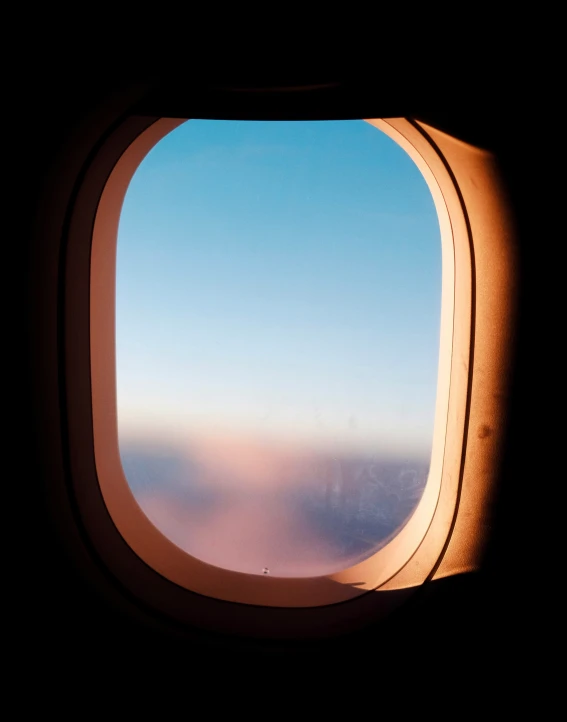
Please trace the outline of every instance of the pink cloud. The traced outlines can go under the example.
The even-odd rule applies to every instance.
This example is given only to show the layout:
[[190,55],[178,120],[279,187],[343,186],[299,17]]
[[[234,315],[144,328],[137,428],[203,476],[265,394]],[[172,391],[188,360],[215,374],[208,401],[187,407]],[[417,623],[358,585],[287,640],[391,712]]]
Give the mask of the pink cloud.
[[243,572],[260,574],[266,566],[272,574],[287,576],[307,576],[328,573],[341,565],[339,550],[323,537],[317,533],[299,511],[290,504],[280,499],[253,496],[227,499],[226,503],[205,512],[180,505],[155,493],[137,499],[143,510],[154,524],[176,544],[195,557],[220,567]]

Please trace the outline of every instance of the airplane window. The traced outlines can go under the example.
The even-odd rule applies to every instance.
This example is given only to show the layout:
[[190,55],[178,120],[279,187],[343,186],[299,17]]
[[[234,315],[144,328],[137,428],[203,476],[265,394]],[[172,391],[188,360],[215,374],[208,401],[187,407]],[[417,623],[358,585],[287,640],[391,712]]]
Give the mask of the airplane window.
[[176,128],[150,151],[131,180],[121,214],[117,244],[116,367],[120,459],[129,485],[144,514],[171,541],[190,555],[221,568],[271,577],[307,577],[330,574],[365,560],[388,543],[407,523],[421,498],[428,476],[435,414],[441,309],[441,238],[434,202],[424,178],[405,151],[381,131],[362,121],[272,122],[190,120]]

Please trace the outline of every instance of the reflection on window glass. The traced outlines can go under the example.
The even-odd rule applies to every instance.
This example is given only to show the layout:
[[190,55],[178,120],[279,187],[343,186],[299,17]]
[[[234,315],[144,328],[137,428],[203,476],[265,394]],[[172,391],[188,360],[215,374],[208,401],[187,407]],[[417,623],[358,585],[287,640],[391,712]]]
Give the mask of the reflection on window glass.
[[117,392],[120,452],[125,475],[139,505],[155,526],[186,552],[218,567],[262,575],[311,576],[332,573],[364,559],[385,545],[407,523],[421,496],[428,476],[436,393],[441,293],[441,241],[436,211],[427,184],[407,154],[383,133],[363,121],[311,122],[238,122],[190,120],[171,133],[148,154],[131,181],[120,220],[117,265]]

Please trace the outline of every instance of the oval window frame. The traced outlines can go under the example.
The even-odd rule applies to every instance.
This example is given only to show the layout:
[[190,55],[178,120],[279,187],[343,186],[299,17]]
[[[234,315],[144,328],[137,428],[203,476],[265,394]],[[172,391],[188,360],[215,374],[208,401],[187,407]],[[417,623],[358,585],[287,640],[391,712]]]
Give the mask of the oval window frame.
[[[448,170],[434,147],[415,124],[403,119],[367,121],[388,135],[410,155],[422,173],[432,193],[439,219],[442,245],[442,292],[439,364],[435,424],[430,473],[422,498],[408,523],[387,545],[363,562],[329,576],[305,578],[280,578],[249,575],[218,568],[194,558],[176,546],[152,525],[135,501],[122,470],[118,448],[114,356],[115,264],[118,223],[123,200],[130,180],[139,164],[155,144],[186,119],[159,119],[148,123],[127,146],[116,160],[104,184],[94,218],[90,262],[90,336],[93,438],[97,476],[105,506],[115,526],[134,553],[161,576],[187,590],[223,601],[274,607],[314,607],[352,600],[370,590],[397,587],[396,579],[429,536],[427,560],[421,559],[419,574],[411,573],[411,585],[420,584],[433,568],[448,534],[455,510],[460,476],[461,454],[464,434],[468,371],[454,361],[456,350],[460,358],[470,357],[472,268],[469,231],[458,193]],[[431,544],[432,533],[438,541]],[[98,175],[92,167],[90,176]]]

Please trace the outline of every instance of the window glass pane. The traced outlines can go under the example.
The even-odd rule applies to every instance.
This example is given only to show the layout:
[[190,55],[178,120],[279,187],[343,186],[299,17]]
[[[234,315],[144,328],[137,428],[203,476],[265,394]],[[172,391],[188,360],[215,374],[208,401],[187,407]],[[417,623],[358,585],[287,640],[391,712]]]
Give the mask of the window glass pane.
[[420,499],[428,475],[436,394],[441,292],[441,247],[439,226],[433,200],[423,177],[406,153],[383,133],[363,121],[311,122],[239,122],[190,120],[173,131],[148,154],[131,181],[122,212],[118,236],[116,332],[117,390],[120,453],[125,475],[138,503],[155,526],[185,551],[216,566],[256,574],[311,576],[332,573],[364,559],[382,547],[405,525]]

